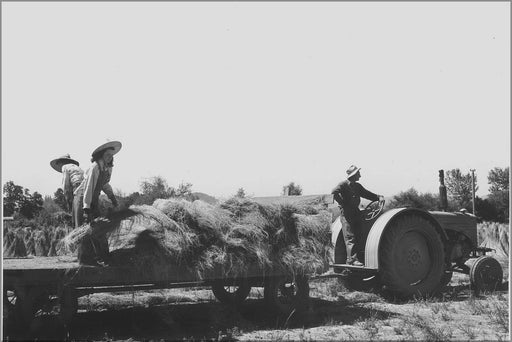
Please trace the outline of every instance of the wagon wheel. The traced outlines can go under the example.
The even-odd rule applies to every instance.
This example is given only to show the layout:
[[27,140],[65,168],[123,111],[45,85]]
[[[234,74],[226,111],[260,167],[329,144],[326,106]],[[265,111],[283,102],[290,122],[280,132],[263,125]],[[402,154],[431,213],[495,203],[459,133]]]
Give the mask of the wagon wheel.
[[271,309],[276,311],[285,315],[289,315],[294,312],[302,312],[307,309],[309,302],[309,285],[307,277],[298,275],[292,280],[288,279],[285,277],[274,277],[266,280],[264,290],[264,299],[266,303]]
[[410,297],[414,295],[425,295],[432,294],[438,291],[444,272],[444,245],[433,224],[421,217],[414,215],[409,215],[399,219],[385,231],[379,246],[380,274],[382,282],[391,293],[399,297]]
[[217,299],[221,302],[225,304],[232,305],[239,305],[246,299],[250,292],[251,288],[247,278],[238,278],[228,285],[225,280],[221,280],[215,281],[212,285],[212,291]]
[[503,277],[503,271],[501,266],[497,260],[489,256],[480,256],[470,268],[470,282],[477,295],[481,291],[493,291],[498,289],[501,285]]

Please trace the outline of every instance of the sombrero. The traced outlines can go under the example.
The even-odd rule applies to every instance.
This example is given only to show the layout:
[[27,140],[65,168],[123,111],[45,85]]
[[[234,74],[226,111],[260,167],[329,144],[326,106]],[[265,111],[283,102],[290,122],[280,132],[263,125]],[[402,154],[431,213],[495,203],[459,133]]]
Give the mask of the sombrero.
[[70,163],[79,166],[79,162],[71,158],[69,154],[66,154],[61,157],[55,159],[50,162],[51,167],[57,171],[58,172],[62,172],[62,166]]
[[347,179],[353,176],[362,169],[354,165],[351,165],[346,172],[347,174]]
[[118,153],[122,146],[121,142],[117,141],[111,141],[107,142],[98,147],[93,151],[92,156],[94,156],[100,152],[107,149],[112,149],[114,154]]

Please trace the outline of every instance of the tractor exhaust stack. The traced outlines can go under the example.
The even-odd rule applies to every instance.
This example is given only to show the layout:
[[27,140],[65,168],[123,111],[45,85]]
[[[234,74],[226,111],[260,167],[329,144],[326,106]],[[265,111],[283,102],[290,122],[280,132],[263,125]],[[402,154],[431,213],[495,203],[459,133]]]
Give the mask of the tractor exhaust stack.
[[441,210],[446,211],[448,206],[447,203],[447,195],[446,188],[444,184],[444,170],[439,170],[439,182],[440,180],[439,193]]

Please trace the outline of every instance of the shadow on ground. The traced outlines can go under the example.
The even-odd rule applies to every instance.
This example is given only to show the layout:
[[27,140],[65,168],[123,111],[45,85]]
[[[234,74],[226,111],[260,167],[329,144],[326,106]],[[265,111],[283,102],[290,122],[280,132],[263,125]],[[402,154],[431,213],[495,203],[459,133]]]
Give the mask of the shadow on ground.
[[229,339],[233,332],[240,331],[249,332],[257,330],[323,326],[327,324],[353,324],[370,316],[382,319],[390,317],[390,313],[377,310],[370,310],[350,304],[345,300],[331,301],[312,298],[309,311],[300,315],[294,314],[289,317],[270,314],[262,299],[249,299],[236,309],[217,302],[167,304],[148,308],[138,307],[101,311],[79,312],[69,326],[65,326],[57,315],[47,315],[36,318],[32,323],[30,329],[16,329],[11,323],[4,326],[4,339],[15,340],[37,339],[42,340],[114,340],[131,338],[135,340],[160,339],[169,339],[176,340]]
[[[161,339],[180,340],[231,339],[240,331],[247,333],[259,330],[306,328],[319,327],[329,325],[353,325],[368,319],[384,320],[398,316],[398,314],[369,307],[361,304],[376,302],[386,302],[396,304],[404,304],[408,301],[386,300],[377,294],[357,292],[343,292],[335,298],[331,296],[327,299],[311,298],[309,310],[302,314],[294,314],[288,317],[272,314],[265,305],[263,299],[250,298],[238,307],[230,307],[215,301],[194,302],[191,297],[181,297],[179,302],[162,302],[161,297],[158,301],[153,297],[147,296],[144,305],[129,307],[129,301],[113,302],[112,296],[107,310],[101,306],[101,299],[96,298],[95,305],[88,305],[88,311],[79,311],[70,325],[65,327],[58,315],[46,315],[36,318],[28,329],[16,328],[12,321],[4,317],[4,340],[125,340],[131,338],[135,340]],[[473,294],[468,284],[449,285],[441,296],[424,299],[430,302],[459,301],[467,300]],[[504,283],[502,291],[508,290],[508,283]]]

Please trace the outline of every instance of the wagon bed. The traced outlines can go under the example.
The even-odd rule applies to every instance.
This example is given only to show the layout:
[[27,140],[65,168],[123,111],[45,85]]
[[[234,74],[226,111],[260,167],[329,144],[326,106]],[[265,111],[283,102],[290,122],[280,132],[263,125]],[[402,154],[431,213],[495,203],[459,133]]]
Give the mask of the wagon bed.
[[[4,289],[12,289],[23,287],[42,287],[55,291],[60,287],[71,287],[84,290],[89,287],[94,287],[90,291],[99,292],[101,287],[108,291],[110,286],[122,291],[123,287],[128,290],[135,286],[147,285],[156,288],[195,286],[202,284],[207,285],[212,282],[219,280],[228,281],[234,277],[225,276],[228,272],[223,268],[218,268],[207,273],[203,278],[191,269],[183,266],[168,265],[164,267],[160,265],[147,265],[137,268],[132,267],[112,266],[100,267],[96,266],[80,265],[76,257],[70,256],[52,257],[3,258]],[[266,270],[252,266],[242,277],[251,279],[253,283],[258,279],[285,274],[283,270]]]
[[[225,276],[230,273],[223,267],[219,267],[201,276],[191,268],[166,264],[145,265],[137,267],[108,266],[104,267],[80,265],[75,256],[3,258],[3,295],[4,303],[19,323],[25,325],[30,323],[36,313],[55,302],[59,304],[61,316],[65,322],[70,322],[78,307],[78,297],[92,293],[142,290],[187,287],[210,286],[217,299],[228,304],[238,304],[244,300],[253,286],[264,286],[266,295],[271,305],[279,304],[276,300],[281,284],[295,281],[295,277],[282,269],[263,269],[254,265],[250,266],[245,274],[237,277]],[[297,299],[302,301],[308,296],[307,276],[302,276],[297,288],[302,288]],[[295,305],[293,296],[290,308]]]

